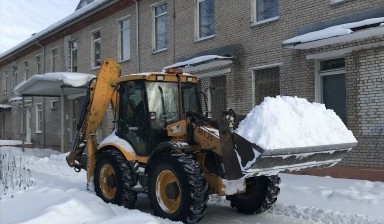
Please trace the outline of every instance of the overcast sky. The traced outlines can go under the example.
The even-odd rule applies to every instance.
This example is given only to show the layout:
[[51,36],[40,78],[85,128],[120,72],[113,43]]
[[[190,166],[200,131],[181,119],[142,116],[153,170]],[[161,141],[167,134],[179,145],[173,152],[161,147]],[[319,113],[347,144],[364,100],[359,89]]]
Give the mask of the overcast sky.
[[13,47],[30,37],[33,33],[37,33],[61,19],[69,15],[74,12],[79,0],[0,0],[0,54]]

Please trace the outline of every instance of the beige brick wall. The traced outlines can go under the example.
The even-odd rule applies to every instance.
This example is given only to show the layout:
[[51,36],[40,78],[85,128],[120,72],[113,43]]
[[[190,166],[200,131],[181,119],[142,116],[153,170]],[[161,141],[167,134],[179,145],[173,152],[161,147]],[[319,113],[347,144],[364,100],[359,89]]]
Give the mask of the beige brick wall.
[[[235,59],[231,67],[232,72],[226,76],[227,96],[227,106],[235,109],[237,113],[244,114],[252,109],[252,68],[271,64],[280,63],[280,91],[282,95],[294,95],[307,98],[311,101],[315,101],[315,61],[305,59],[308,54],[318,53],[355,46],[372,42],[382,42],[384,37],[374,38],[368,40],[346,44],[342,44],[306,51],[286,49],[282,48],[282,41],[297,35],[299,28],[314,23],[344,16],[383,6],[384,0],[375,0],[365,1],[351,0],[340,4],[332,5],[330,0],[317,0],[279,1],[280,18],[273,22],[257,25],[251,25],[251,0],[221,0],[215,1],[215,37],[200,41],[195,41],[195,1],[189,0],[145,0],[139,2],[139,56],[141,72],[156,71],[185,57],[190,57],[205,51],[229,45],[235,45]],[[384,142],[377,142],[384,114],[380,108],[383,102],[376,98],[382,87],[382,73],[378,72],[383,63],[381,49],[372,49],[362,52],[356,52],[346,56],[348,111],[348,125],[356,134],[360,143],[359,148],[351,153],[343,163],[350,165],[356,165],[366,167],[383,167],[382,151],[375,149]],[[78,71],[96,74],[98,70],[91,68],[91,32],[100,28],[102,45],[102,59],[109,58],[118,58],[118,20],[126,16],[130,19],[131,37],[131,59],[121,63],[122,73],[127,74],[137,72],[136,43],[136,19],[135,4],[116,12],[106,18],[96,22],[77,32],[70,35],[72,40],[76,40],[78,44]],[[160,2],[168,3],[168,47],[165,51],[153,52],[152,39],[152,6]],[[59,46],[59,69],[64,70],[64,43],[61,39],[45,47],[45,72],[50,71],[50,49]],[[42,49],[17,60],[16,63],[22,67],[23,60],[28,60],[30,73],[36,71],[35,55],[42,53]],[[365,89],[365,83],[355,81],[372,72],[377,76],[369,76],[367,83],[370,89]],[[53,111],[47,111],[47,117],[57,124],[58,113]],[[375,64],[377,69],[373,70],[354,67],[363,63],[367,65]],[[112,128],[105,124],[111,124],[110,119],[103,122],[104,134]],[[52,131],[46,139],[56,141],[57,132]],[[1,75],[6,69],[11,76],[11,64],[0,68]],[[0,96],[0,100],[12,97],[12,93]],[[41,102],[41,98],[35,98],[33,104]],[[33,136],[37,141],[41,141],[38,136]],[[15,135],[18,133],[16,129],[11,132]],[[364,130],[373,135],[365,134]],[[202,86],[207,86],[204,80]],[[21,68],[18,75],[21,77]],[[12,123],[11,127],[17,126]]]

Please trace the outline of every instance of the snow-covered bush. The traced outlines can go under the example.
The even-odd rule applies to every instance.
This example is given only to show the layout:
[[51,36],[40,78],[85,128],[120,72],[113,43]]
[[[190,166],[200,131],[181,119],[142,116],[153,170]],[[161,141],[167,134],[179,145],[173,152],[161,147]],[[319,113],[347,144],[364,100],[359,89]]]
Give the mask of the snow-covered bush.
[[0,147],[0,200],[7,195],[8,196],[12,197],[14,192],[20,190],[24,190],[34,185],[34,181],[31,177],[31,172],[28,167],[28,163],[25,161],[23,153],[19,148],[11,147]]

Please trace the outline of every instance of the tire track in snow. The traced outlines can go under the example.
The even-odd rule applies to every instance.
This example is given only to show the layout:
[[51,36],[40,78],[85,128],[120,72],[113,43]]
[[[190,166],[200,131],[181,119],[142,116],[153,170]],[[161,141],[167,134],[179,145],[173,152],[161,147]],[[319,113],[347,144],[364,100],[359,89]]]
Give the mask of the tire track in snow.
[[332,224],[336,223],[339,224],[383,224],[384,220],[380,220],[370,219],[368,216],[356,214],[354,215],[349,215],[341,212],[330,210],[326,210],[318,208],[312,207],[306,207],[293,205],[281,204],[275,204],[271,209],[267,211],[268,213],[280,215],[317,222],[317,223]]

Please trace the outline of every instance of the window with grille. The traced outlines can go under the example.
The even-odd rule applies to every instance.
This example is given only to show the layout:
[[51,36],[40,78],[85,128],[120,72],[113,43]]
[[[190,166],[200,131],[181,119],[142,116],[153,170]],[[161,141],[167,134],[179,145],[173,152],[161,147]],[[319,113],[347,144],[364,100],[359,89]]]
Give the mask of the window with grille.
[[257,105],[264,101],[264,97],[270,96],[268,97],[274,97],[280,94],[280,92],[279,67],[274,67],[272,68],[268,68],[264,69],[254,70],[254,78],[255,82],[254,85],[255,93],[254,97],[255,101],[255,105]]

